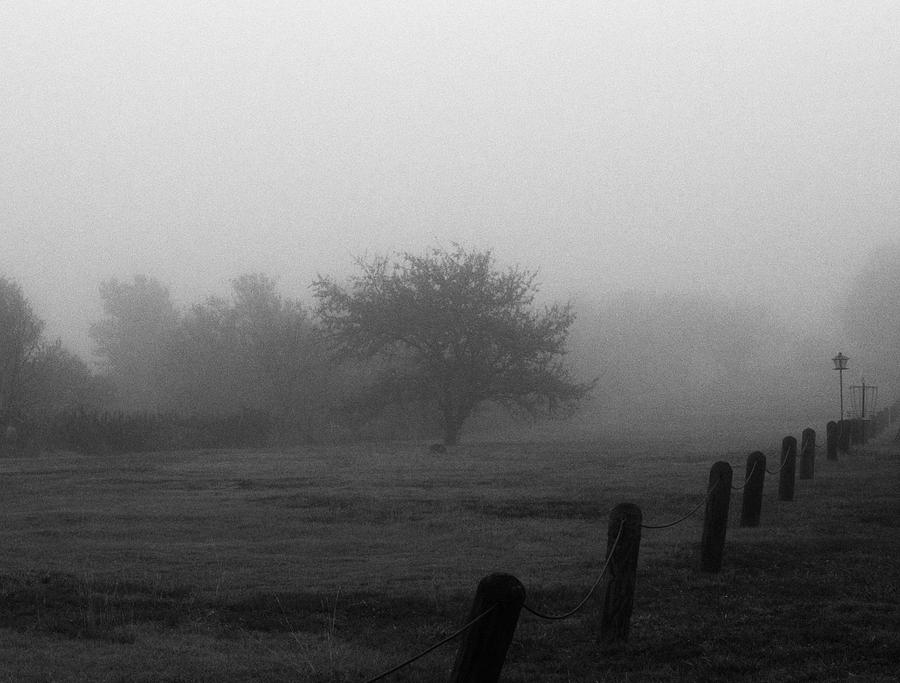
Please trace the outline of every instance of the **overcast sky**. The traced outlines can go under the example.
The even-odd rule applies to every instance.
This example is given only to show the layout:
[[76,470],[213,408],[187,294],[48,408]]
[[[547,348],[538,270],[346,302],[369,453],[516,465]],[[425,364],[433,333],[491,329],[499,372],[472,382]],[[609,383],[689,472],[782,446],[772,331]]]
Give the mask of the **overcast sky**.
[[52,333],[78,352],[88,352],[87,326],[100,317],[99,281],[142,273],[159,278],[182,304],[227,292],[229,279],[256,270],[277,277],[284,293],[305,298],[316,272],[339,275],[350,270],[354,256],[451,244],[494,248],[499,261],[539,268],[545,292],[554,297],[598,298],[613,290],[690,291],[763,300],[787,315],[818,321],[875,244],[900,237],[900,2],[877,2],[449,2],[46,2],[6,0],[0,6],[0,274],[17,279]]

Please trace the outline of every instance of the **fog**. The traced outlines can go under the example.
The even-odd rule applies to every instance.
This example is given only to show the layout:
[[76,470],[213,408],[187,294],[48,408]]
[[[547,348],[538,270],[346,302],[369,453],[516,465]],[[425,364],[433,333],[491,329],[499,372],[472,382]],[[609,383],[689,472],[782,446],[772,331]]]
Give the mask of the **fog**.
[[87,359],[92,351],[87,328],[102,316],[97,286],[104,280],[147,274],[164,282],[182,307],[228,290],[230,280],[250,271],[274,276],[285,294],[307,300],[315,274],[345,275],[357,256],[459,244],[493,249],[499,262],[539,269],[543,298],[572,301],[582,314],[573,331],[573,359],[584,374],[601,377],[605,419],[717,406],[721,411],[769,401],[769,411],[783,411],[801,395],[813,412],[833,382],[829,358],[840,350],[859,360],[843,322],[847,297],[874,252],[900,235],[900,5],[894,2],[613,3],[312,3],[46,3],[13,1],[0,4],[0,189],[0,273],[19,282],[52,335]]

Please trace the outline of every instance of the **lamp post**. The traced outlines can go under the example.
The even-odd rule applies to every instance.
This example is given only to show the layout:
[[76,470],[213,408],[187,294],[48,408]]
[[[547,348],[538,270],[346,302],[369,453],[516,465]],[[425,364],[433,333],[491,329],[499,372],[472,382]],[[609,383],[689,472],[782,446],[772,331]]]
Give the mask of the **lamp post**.
[[833,358],[834,368],[835,370],[839,371],[840,397],[840,419],[841,431],[843,431],[844,412],[843,407],[843,384],[842,379],[843,371],[847,369],[847,364],[849,357],[845,356],[840,352]]

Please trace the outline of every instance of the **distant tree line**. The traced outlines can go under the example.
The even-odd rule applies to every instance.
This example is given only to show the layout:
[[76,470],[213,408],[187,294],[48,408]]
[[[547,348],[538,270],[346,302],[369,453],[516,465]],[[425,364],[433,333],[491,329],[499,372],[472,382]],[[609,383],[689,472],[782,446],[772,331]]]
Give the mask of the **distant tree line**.
[[44,335],[44,323],[36,316],[18,283],[0,275],[0,447],[35,450],[44,443],[47,429],[46,416],[76,408],[99,409],[111,398],[113,390],[107,379],[92,372],[85,362],[64,348],[58,340],[47,340]]
[[212,416],[266,413],[279,437],[296,441],[314,440],[332,409],[334,371],[318,329],[299,302],[281,297],[272,278],[259,274],[242,276],[232,282],[232,294],[229,299],[213,297],[182,312],[176,309],[166,288],[154,279],[140,275],[129,282],[114,280],[102,283],[100,291],[105,317],[90,328],[104,374],[115,387],[114,407],[121,410]]
[[433,438],[439,434],[448,445],[456,443],[464,423],[478,411],[493,405],[534,414],[543,410],[562,415],[588,392],[592,384],[575,381],[561,360],[573,314],[568,306],[534,307],[535,273],[518,268],[499,269],[490,251],[468,251],[458,247],[418,256],[407,254],[358,262],[359,274],[345,283],[322,277],[314,285],[317,307],[313,310],[279,293],[274,280],[263,274],[246,274],[232,281],[229,297],[213,297],[182,310],[173,303],[168,289],[155,278],[139,275],[128,281],[113,279],[100,284],[103,317],[89,328],[100,365],[96,373],[57,342],[45,342],[42,325],[16,283],[0,278],[0,427],[15,432],[4,435],[6,445],[27,443],[86,452],[111,452],[260,446],[354,439]]
[[189,449],[218,449],[264,447],[270,443],[271,421],[269,414],[247,410],[233,415],[180,415],[176,413],[155,413],[88,410],[78,409],[52,414],[46,426],[45,445],[51,448],[93,454],[111,454],[133,452],[170,451]]
[[[166,287],[150,276],[101,283],[102,316],[90,329],[100,366],[93,368],[46,335],[17,282],[0,276],[0,450],[36,450],[43,447],[98,452],[263,446],[361,439],[437,439],[456,444],[465,425],[479,414],[493,426],[500,411],[566,416],[589,392],[594,382],[577,380],[565,356],[568,344],[575,344],[583,377],[601,374],[603,395],[582,415],[594,421],[609,412],[616,424],[742,413],[755,404],[766,414],[791,410],[799,387],[806,391],[834,351],[813,338],[796,340],[765,305],[733,304],[701,297],[612,295],[582,312],[585,319],[573,340],[569,334],[576,317],[569,305],[536,306],[534,271],[498,267],[491,252],[457,248],[358,261],[356,274],[342,281],[323,276],[313,283],[314,305],[280,295],[274,280],[262,274],[243,275],[232,282],[229,294],[184,307],[175,306]],[[842,313],[857,368],[874,368],[884,396],[895,395],[900,375],[900,309],[893,295],[900,282],[900,245],[883,245],[852,281]]]

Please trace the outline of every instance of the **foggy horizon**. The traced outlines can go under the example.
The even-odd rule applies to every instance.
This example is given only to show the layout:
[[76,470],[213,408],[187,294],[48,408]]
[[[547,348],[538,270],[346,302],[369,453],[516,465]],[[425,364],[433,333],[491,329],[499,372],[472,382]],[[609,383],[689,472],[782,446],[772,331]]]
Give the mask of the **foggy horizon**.
[[3,480],[0,657],[8,681],[405,681],[896,680],[900,635],[900,496],[900,0],[483,1],[1,0],[0,5],[0,470]]
[[[230,279],[255,271],[275,277],[284,296],[312,301],[308,287],[318,273],[342,278],[352,272],[354,256],[422,251],[436,245],[492,249],[499,263],[539,270],[542,295],[587,309],[622,292],[635,292],[652,300],[671,295],[763,306],[788,324],[854,356],[836,314],[856,275],[879,245],[897,242],[900,211],[900,6],[886,1],[851,11],[839,3],[687,3],[670,6],[570,5],[542,7],[464,3],[436,9],[388,3],[375,6],[211,4],[156,8],[139,3],[84,7],[12,2],[0,7],[0,93],[6,105],[0,136],[2,188],[0,273],[18,282],[51,336],[90,361],[89,325],[102,317],[99,283],[145,273],[167,286],[180,307],[228,294]],[[594,321],[578,320],[572,332],[595,329]]]

